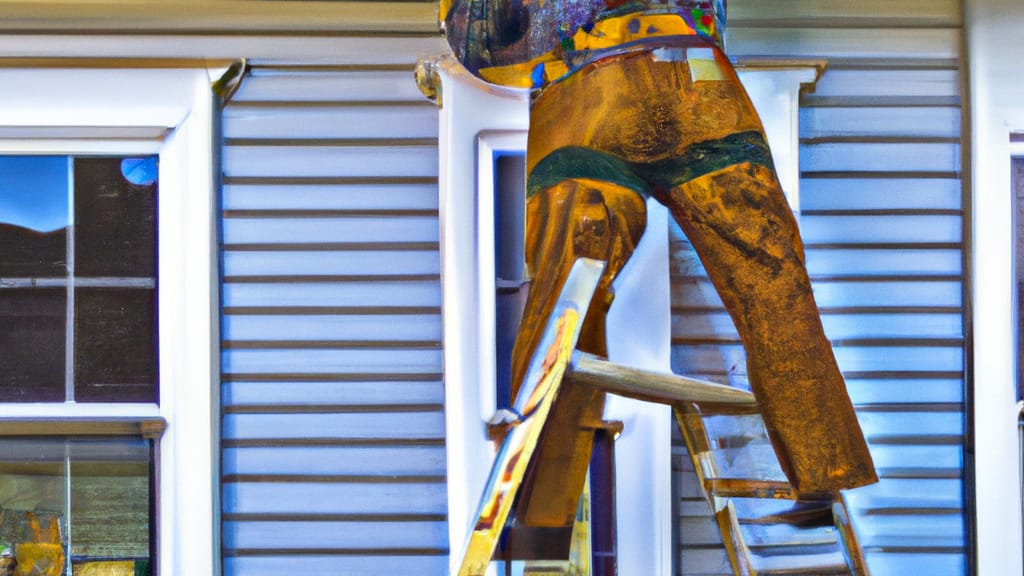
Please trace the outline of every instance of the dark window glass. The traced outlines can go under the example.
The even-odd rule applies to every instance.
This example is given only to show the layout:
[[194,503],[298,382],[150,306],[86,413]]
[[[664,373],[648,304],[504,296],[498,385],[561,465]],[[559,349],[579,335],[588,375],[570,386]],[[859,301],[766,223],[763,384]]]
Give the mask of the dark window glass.
[[157,402],[156,331],[156,198],[158,167],[156,156],[139,158],[44,156],[0,156],[0,402]]
[[76,288],[75,296],[75,400],[85,402],[156,402],[156,388],[155,291],[151,289],[129,288]]
[[122,158],[76,158],[74,162],[75,228],[75,275],[87,277],[154,277],[156,268],[156,184],[141,186],[129,182],[122,172]]
[[496,403],[498,408],[507,408],[515,402],[510,396],[512,351],[525,306],[528,287],[525,271],[524,239],[525,233],[525,183],[526,173],[525,152],[498,152],[494,156],[495,230],[496,313]]
[[1024,400],[1024,327],[1020,324],[1024,319],[1024,157],[1014,157],[1011,162],[1012,171],[1011,178],[1015,208],[1014,220],[1015,234],[1015,267],[1017,291],[1018,336],[1018,380],[1018,400]]
[[73,572],[149,574],[151,553],[152,449],[150,440],[130,438],[69,438],[0,438],[0,567],[4,557],[32,559],[37,570],[22,572],[20,565],[14,574],[68,574],[61,568],[70,559]]
[[61,288],[0,288],[0,402],[59,402],[65,399],[66,372],[65,367],[67,298],[65,289]]

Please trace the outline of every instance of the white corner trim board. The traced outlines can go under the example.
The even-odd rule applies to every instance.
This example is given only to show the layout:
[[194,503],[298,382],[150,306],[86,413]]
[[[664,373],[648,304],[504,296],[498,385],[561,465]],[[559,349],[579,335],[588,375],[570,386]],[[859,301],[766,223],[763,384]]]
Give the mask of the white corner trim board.
[[1024,52],[1024,37],[1018,32],[1024,24],[1024,11],[1017,0],[965,0],[964,6],[969,78],[969,118],[971,217],[971,282],[973,374],[968,375],[974,394],[973,417],[974,425],[975,531],[977,570],[978,576],[997,576],[1022,573],[1021,493],[1020,488],[1017,388],[1016,325],[1018,320],[1013,272],[1013,208],[1010,132],[1024,130],[1024,87],[1019,80],[1024,74],[1024,60],[1011,56]]

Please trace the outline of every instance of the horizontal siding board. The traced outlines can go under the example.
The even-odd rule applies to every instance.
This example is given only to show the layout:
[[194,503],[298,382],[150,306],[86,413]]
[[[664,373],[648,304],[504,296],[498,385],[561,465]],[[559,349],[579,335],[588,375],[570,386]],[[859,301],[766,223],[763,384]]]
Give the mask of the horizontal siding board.
[[938,143],[877,144],[871,143],[831,143],[803,146],[800,150],[800,168],[803,173],[816,172],[933,172],[958,171],[960,166],[960,148],[958,144]]
[[339,549],[382,549],[429,548],[442,549],[446,548],[447,526],[445,522],[406,521],[402,522],[312,522],[225,522],[225,546],[229,548],[272,550],[281,548],[294,549],[294,544],[282,539],[282,534],[299,532],[308,535],[297,548],[314,549],[334,548]]
[[680,552],[678,560],[678,573],[685,576],[728,576],[733,574],[725,549],[718,547],[708,548],[689,548]]
[[[745,363],[745,355],[742,347],[735,345],[728,346],[672,346],[672,372],[696,377],[707,374],[727,373],[731,376],[729,384],[747,386],[745,379],[746,370]],[[737,382],[731,381],[734,375],[742,376],[742,381]]]
[[444,433],[444,420],[442,412],[423,412],[419,413],[273,414],[225,414],[223,418],[223,437],[230,440],[243,439],[331,438],[363,439],[370,438],[401,439],[418,438],[442,438]]
[[955,340],[961,338],[963,333],[963,323],[961,313],[930,314],[846,314],[838,315],[824,314],[822,318],[827,338],[838,340],[860,338],[883,339],[946,339]]
[[887,438],[895,436],[909,436],[913,437],[934,435],[951,436],[958,436],[963,434],[964,430],[963,418],[960,412],[916,413],[908,412],[888,412],[878,413],[861,411],[858,415],[864,434],[872,442],[884,443]]
[[437,281],[383,282],[356,282],[300,284],[283,283],[265,284],[258,283],[228,284],[224,286],[222,301],[224,306],[346,306],[356,302],[363,306],[441,306],[441,290]]
[[930,28],[912,29],[890,28],[838,28],[828,29],[800,28],[783,25],[778,27],[760,28],[743,28],[731,27],[727,37],[726,47],[732,57],[754,56],[763,57],[779,56],[822,59],[847,58],[913,58],[952,59],[957,57],[960,41],[960,31],[956,28]]
[[911,135],[927,138],[958,138],[960,134],[961,113],[958,107],[949,106],[908,108],[898,107],[845,108],[837,107],[802,107],[799,114],[800,132],[802,138],[817,138],[830,136],[881,137],[895,137]]
[[332,100],[341,102],[375,100],[379,101],[406,100],[420,100],[424,98],[413,80],[414,68],[410,65],[407,70],[346,70],[338,72],[328,72],[299,68],[292,69],[256,68],[233,97],[233,102],[240,103],[251,101],[285,101],[299,103],[310,100],[320,100],[326,95]]
[[236,513],[248,514],[442,514],[446,512],[445,484],[437,483],[411,484],[405,483],[307,483],[296,482],[282,483],[269,482],[238,483],[226,482],[224,486],[224,499],[227,506]]
[[350,315],[321,315],[315,316],[293,315],[260,317],[241,315],[224,317],[221,337],[228,341],[305,341],[358,341],[362,340],[385,341],[389,340],[400,341],[440,341],[442,328],[440,314],[374,316],[354,314]]
[[[881,244],[859,248],[855,245],[818,247],[805,245],[806,267],[813,280],[823,278],[834,279],[838,277],[850,279],[867,276],[890,276],[894,278],[903,277],[909,279],[916,277],[958,276],[962,268],[962,259],[960,250],[943,245],[903,247]],[[672,274],[677,282],[706,276],[706,272],[695,254],[677,251],[671,255]]]
[[291,474],[367,476],[371,475],[392,476],[406,476],[443,475],[445,471],[445,451],[443,446],[414,447],[400,446],[326,446],[322,447],[258,447],[228,448],[223,451],[223,471],[225,475],[242,474]]
[[893,249],[873,250],[841,249],[830,250],[820,249],[807,249],[806,254],[808,271],[812,276],[857,276],[890,275],[911,277],[917,275],[957,275],[961,273],[962,265],[962,255],[959,249]]
[[859,509],[870,510],[917,508],[951,509],[963,507],[963,481],[959,479],[891,479],[884,482],[862,487],[847,493],[848,502]]
[[819,306],[827,309],[831,307],[870,307],[893,306],[947,307],[959,307],[962,303],[962,284],[957,281],[944,281],[912,282],[901,281],[875,282],[848,282],[819,280],[812,283],[816,300]]
[[856,96],[820,97],[813,94],[805,94],[801,99],[801,105],[809,107],[861,108],[869,109],[899,107],[911,108],[958,107],[962,104],[960,97],[940,96]]
[[721,545],[723,540],[713,517],[705,516],[694,517],[681,517],[678,524],[679,543],[686,545]]
[[[941,314],[823,314],[822,319],[827,338],[834,340],[856,338],[935,338],[956,339],[963,334],[962,315],[958,312]],[[698,339],[737,338],[737,333],[728,314],[723,311],[712,313],[677,313],[673,315],[672,336],[676,338]]]
[[963,381],[959,379],[944,378],[922,379],[901,379],[897,380],[884,378],[870,379],[851,379],[846,380],[851,400],[856,404],[882,403],[886,404],[899,403],[913,404],[922,403],[961,403],[964,399]]
[[886,347],[884,354],[876,347],[843,346],[835,349],[836,358],[841,370],[853,372],[892,371],[913,371],[958,372],[963,370],[963,352],[961,346],[905,347],[897,346]]
[[901,515],[888,515],[872,517],[870,523],[862,522],[861,534],[865,546],[876,546],[884,548],[887,542],[899,542],[909,538],[916,540],[923,546],[962,546],[964,541],[964,524],[959,509],[947,514],[928,514],[925,521],[920,514],[914,512]]
[[[952,280],[940,281],[932,280],[927,282],[898,280],[884,281],[813,280],[812,286],[817,304],[827,314],[832,307],[846,309],[861,307],[959,307],[962,302],[962,287],[959,281]],[[703,308],[719,308],[723,306],[711,282],[706,279],[690,279],[673,283],[672,290],[672,302],[685,303],[680,314],[695,306]]]
[[300,252],[288,251],[262,252],[258,251],[235,252],[227,251],[223,256],[224,276],[267,275],[317,275],[438,274],[440,270],[440,261],[435,252],[422,252],[403,250],[352,250],[340,251],[313,250]]
[[964,554],[948,553],[912,554],[886,553],[882,551],[876,552],[868,550],[865,555],[868,567],[872,574],[927,574],[931,576],[960,576],[967,573],[967,563]]
[[252,210],[393,210],[401,209],[412,210],[436,210],[438,206],[438,192],[436,184],[363,184],[359,185],[318,185],[300,186],[248,185],[228,185],[223,187],[223,206],[225,210],[247,209]]
[[445,574],[448,569],[448,557],[441,555],[403,555],[399,556],[383,554],[371,555],[329,555],[304,554],[291,557],[261,557],[257,556],[237,557],[228,557],[224,559],[224,568],[226,576],[279,576],[283,574],[329,574],[339,576],[393,576],[399,574],[416,575]]
[[441,352],[437,350],[404,350],[400,349],[368,350],[319,350],[315,349],[247,350],[226,350],[222,355],[222,371],[229,374],[290,373],[298,374],[321,373],[433,373],[441,370]]
[[226,176],[259,177],[312,177],[403,176],[437,177],[438,171],[437,148],[432,146],[373,147],[369,146],[314,146],[304,147],[282,146],[230,146],[225,149],[223,163]]
[[379,382],[292,382],[286,383],[237,381],[223,384],[222,399],[225,405],[271,406],[276,405],[340,405],[433,404],[441,404],[445,400],[442,382],[388,382],[386,386]]
[[[175,58],[218,59],[233,60],[244,54],[254,66],[273,66],[308,63],[310,53],[318,54],[317,65],[413,64],[419,58],[440,53],[447,49],[444,40],[436,31],[436,23],[429,22],[416,34],[396,34],[384,33],[361,35],[341,33],[280,35],[276,34],[179,34],[174,31],[150,35],[132,34],[129,48],[121,34],[64,34],[60,42],[54,42],[52,34],[29,32],[17,35],[11,41],[18,47],[13,51],[8,47],[4,54],[30,55],[41,58],[86,54],[97,59],[107,58],[124,61],[127,49],[133,58],[166,60]],[[137,32],[138,21],[134,21],[131,29]]]
[[961,241],[961,215],[907,215],[891,216],[885,215],[813,216],[805,214],[800,219],[800,229],[804,242],[808,244],[819,243],[891,243],[956,243]]
[[728,5],[730,22],[739,25],[749,25],[759,21],[776,22],[783,21],[795,25],[808,21],[814,26],[822,27],[821,20],[833,21],[835,26],[841,26],[843,21],[862,18],[877,20],[919,21],[925,24],[935,25],[958,26],[961,21],[960,3],[956,0],[859,0],[853,3],[846,0],[775,0],[768,10],[763,3],[756,0],[730,0]]
[[372,241],[379,242],[437,242],[439,238],[438,218],[429,216],[414,216],[401,218],[389,217],[286,218],[226,218],[223,223],[223,239],[226,244],[240,244],[351,243]]
[[924,446],[872,446],[871,453],[877,469],[904,468],[929,469],[941,469],[957,474],[963,465],[962,447],[958,445]]
[[[835,354],[841,370],[852,372],[934,372],[938,373],[959,372],[963,371],[963,352],[959,346],[909,347],[892,346],[880,352],[879,347],[844,346],[835,348]],[[675,346],[672,353],[674,370],[689,374],[703,374],[720,372],[726,370],[742,372],[745,368],[744,354],[741,346],[737,344],[716,346]]]
[[896,68],[888,70],[827,69],[814,86],[814,95],[818,97],[837,96],[925,96],[929,97],[940,96],[958,97],[960,82],[958,70],[953,69],[908,70]]
[[958,209],[962,207],[960,179],[947,178],[916,179],[910,178],[897,180],[868,178],[802,179],[800,187],[800,201],[802,210],[833,209],[865,210],[906,209]]
[[225,131],[234,138],[422,138],[437,137],[438,116],[436,106],[426,103],[413,105],[385,104],[378,103],[373,106],[356,106],[340,104],[334,106],[300,107],[280,109],[263,107],[230,106],[225,112],[224,119]]

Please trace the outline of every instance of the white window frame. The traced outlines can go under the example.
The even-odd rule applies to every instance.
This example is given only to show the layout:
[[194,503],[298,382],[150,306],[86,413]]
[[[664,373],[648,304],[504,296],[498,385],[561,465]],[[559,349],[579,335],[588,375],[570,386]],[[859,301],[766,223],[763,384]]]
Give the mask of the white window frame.
[[1019,32],[1024,23],[1024,11],[1015,0],[964,0],[964,8],[969,101],[963,139],[971,157],[965,161],[965,185],[969,185],[971,205],[963,208],[971,216],[970,260],[972,325],[969,330],[973,357],[968,382],[973,391],[973,444],[976,568],[978,576],[993,576],[1022,573],[1021,482],[1019,464],[1021,448],[1017,433],[1016,378],[1016,326],[1013,245],[1013,206],[1010,133],[1024,131],[1024,88],[1019,79],[1024,76],[1024,61],[1016,55],[1024,53],[1024,37]]
[[[449,54],[424,65],[421,70],[434,70],[440,93],[439,173],[443,294],[450,568],[455,574],[494,455],[494,446],[486,439],[485,423],[495,411],[495,297],[493,159],[495,151],[525,149],[529,120],[529,92],[490,86],[471,76]],[[625,421],[628,430],[616,441],[617,484],[618,564],[622,573],[669,576],[676,547],[672,536],[670,411],[668,407],[611,396],[605,418]],[[616,286],[616,303],[609,312],[609,358],[616,362],[657,371],[670,371],[670,311],[668,253],[668,212],[653,200],[648,202],[648,230]],[[767,111],[765,129],[784,190],[794,211],[799,212],[798,115],[800,86],[815,82],[824,68],[820,61],[740,66],[739,74],[757,108]]]
[[167,428],[158,441],[155,494],[158,504],[155,574],[220,573],[219,480],[219,417],[218,304],[216,179],[218,106],[210,84],[225,68],[197,61],[194,66],[155,62],[130,68],[69,62],[66,68],[52,62],[43,67],[0,66],[0,154],[160,154],[158,212],[159,404],[0,404],[0,421],[6,429],[25,424],[54,421],[54,431],[109,427],[112,421],[164,419]]
[[[495,314],[494,217],[493,192],[477,194],[477,183],[484,183],[490,191],[493,174],[483,180],[492,167],[493,151],[521,145],[525,149],[525,136],[528,126],[528,91],[506,90],[486,85],[466,73],[451,57],[436,61],[442,102],[439,118],[439,190],[440,194],[442,291],[448,503],[449,562],[451,574],[457,573],[470,528],[495,452],[486,435],[485,424],[495,411]],[[502,114],[471,113],[496,109],[504,110]]]

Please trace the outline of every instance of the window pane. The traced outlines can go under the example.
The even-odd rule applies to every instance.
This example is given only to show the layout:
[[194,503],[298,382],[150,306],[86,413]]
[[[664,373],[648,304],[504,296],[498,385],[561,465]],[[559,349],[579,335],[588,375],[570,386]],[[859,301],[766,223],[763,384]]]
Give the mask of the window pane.
[[62,402],[65,397],[65,351],[67,298],[65,289],[61,288],[45,289],[0,289],[0,324],[3,328],[0,332],[0,402]]
[[142,439],[97,439],[69,441],[70,462],[71,558],[77,572],[86,564],[103,560],[120,563],[121,571],[111,570],[112,573],[123,573],[131,566],[131,574],[135,573],[136,564],[142,561],[148,565],[150,554],[150,442]]
[[82,402],[157,402],[156,369],[156,313],[155,290],[143,288],[75,288],[75,400]]
[[69,559],[75,574],[82,573],[150,575],[152,490],[151,475],[152,450],[150,441],[141,439],[85,438],[70,440],[62,438],[0,438],[0,571],[15,562],[19,565],[11,574],[67,574],[66,566]]
[[524,310],[529,287],[526,282],[525,243],[525,226],[526,160],[524,152],[507,152],[496,152],[493,159],[494,169],[496,307],[496,402],[498,408],[508,408],[515,402],[510,396],[511,388],[512,351]]
[[75,158],[74,163],[75,227],[75,276],[102,277],[154,277],[156,268],[156,184],[141,185],[130,183],[122,172],[122,158]]
[[67,229],[69,222],[68,177],[68,157],[34,157],[0,156],[0,278],[63,277],[67,271]]
[[[50,439],[1,439],[0,444],[0,557],[7,556],[6,563],[18,562],[23,568],[32,565],[53,570],[53,574],[64,574],[65,553],[64,540],[66,529],[63,524],[66,499],[66,481],[63,444]],[[10,574],[21,574],[24,572],[15,570]]]

